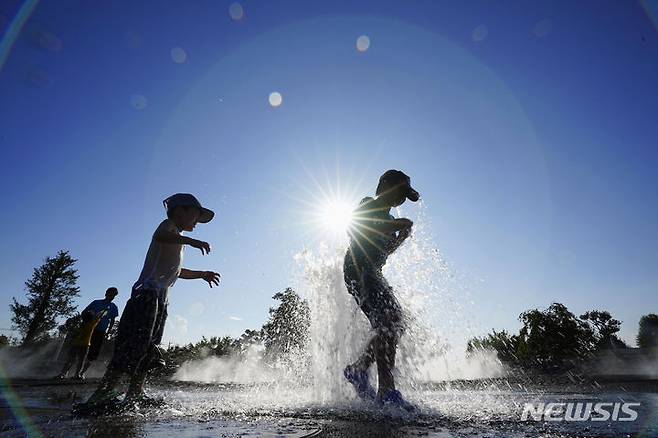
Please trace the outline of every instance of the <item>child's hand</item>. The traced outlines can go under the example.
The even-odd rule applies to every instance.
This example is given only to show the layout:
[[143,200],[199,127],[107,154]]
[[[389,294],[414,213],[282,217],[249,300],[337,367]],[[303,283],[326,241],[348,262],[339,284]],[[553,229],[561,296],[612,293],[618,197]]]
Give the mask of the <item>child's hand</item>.
[[204,271],[201,278],[207,282],[212,289],[213,285],[218,286],[219,284],[220,278],[220,274],[212,271]]
[[396,220],[401,226],[400,231],[405,230],[409,230],[410,232],[412,225],[413,227],[413,222],[410,220],[406,218],[400,218]]
[[409,227],[401,229],[398,233],[398,238],[403,239],[403,240],[407,238],[411,235],[412,228],[410,225]]
[[211,249],[210,244],[206,242],[194,239],[192,239],[190,243],[190,247],[191,246],[198,249],[202,252],[203,256],[209,253]]
[[393,239],[386,245],[385,250],[388,254],[393,253],[411,234],[413,222],[408,219],[398,219],[395,221],[399,223],[404,226],[397,233]]

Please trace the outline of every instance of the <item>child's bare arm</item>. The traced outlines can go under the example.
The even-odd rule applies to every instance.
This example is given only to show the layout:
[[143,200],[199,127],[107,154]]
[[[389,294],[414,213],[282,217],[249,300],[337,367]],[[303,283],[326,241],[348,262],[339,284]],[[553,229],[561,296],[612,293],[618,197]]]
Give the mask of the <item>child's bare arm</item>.
[[179,275],[179,278],[186,279],[202,279],[206,281],[212,289],[213,285],[218,286],[220,279],[220,274],[216,272],[210,271],[198,271],[182,268]]
[[113,326],[115,322],[115,319],[112,319],[109,323],[108,327],[106,331],[106,336],[110,337],[109,336],[109,335],[111,332]]
[[414,223],[410,220],[405,218],[399,218],[391,220],[383,221],[378,221],[377,225],[376,227],[378,231],[385,233],[395,232],[404,230],[408,229],[410,230]]
[[403,229],[399,231],[397,236],[386,246],[386,251],[389,255],[398,249],[402,244],[411,234],[411,227]]
[[168,230],[162,229],[157,229],[154,235],[154,238],[157,242],[167,244],[189,245],[200,250],[201,250],[202,254],[207,254],[210,252],[211,248],[209,243],[195,239],[185,236],[179,234]]

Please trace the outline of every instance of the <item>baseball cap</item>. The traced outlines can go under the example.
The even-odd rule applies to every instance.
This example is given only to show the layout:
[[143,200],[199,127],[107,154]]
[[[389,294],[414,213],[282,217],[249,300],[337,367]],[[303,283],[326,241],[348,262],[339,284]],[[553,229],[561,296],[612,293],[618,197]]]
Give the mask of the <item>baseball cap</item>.
[[385,184],[392,186],[403,185],[407,199],[413,202],[418,201],[419,197],[419,193],[412,188],[410,181],[410,177],[403,172],[399,170],[392,169],[386,171],[380,178],[378,188]]
[[198,222],[203,223],[209,222],[213,219],[214,215],[213,211],[202,206],[196,197],[188,193],[178,193],[169,197],[163,201],[166,210],[179,206],[190,206],[197,207],[200,211]]

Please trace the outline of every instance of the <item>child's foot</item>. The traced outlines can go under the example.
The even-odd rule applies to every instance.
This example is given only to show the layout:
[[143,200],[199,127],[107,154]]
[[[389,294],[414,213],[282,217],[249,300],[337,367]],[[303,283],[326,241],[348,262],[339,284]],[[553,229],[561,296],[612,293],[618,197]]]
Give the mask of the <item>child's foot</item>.
[[87,416],[96,416],[115,412],[121,404],[120,393],[113,390],[97,390],[86,402],[80,403],[73,406],[72,412],[74,415]]
[[119,399],[121,393],[113,389],[104,389],[106,390],[101,389],[94,392],[90,398],[88,399],[86,403],[93,404],[102,404]]
[[163,398],[157,397],[153,397],[146,394],[142,394],[137,401],[140,407],[144,408],[147,407],[151,407],[151,408],[164,406],[166,404]]
[[417,412],[418,408],[413,404],[407,401],[403,398],[401,393],[397,390],[392,390],[387,392],[385,396],[380,399],[380,402],[385,406],[390,406],[397,407],[409,412]]
[[127,395],[124,403],[128,409],[160,408],[166,404],[164,399],[156,397],[152,397],[143,392],[133,395]]
[[376,396],[376,392],[369,382],[367,370],[360,370],[352,365],[348,365],[343,372],[344,376],[354,387],[359,397],[363,399],[369,399],[374,400]]
[[148,372],[152,372],[161,370],[165,369],[167,365],[162,351],[160,348],[155,345],[151,345],[151,349],[149,355],[150,358],[147,369]]

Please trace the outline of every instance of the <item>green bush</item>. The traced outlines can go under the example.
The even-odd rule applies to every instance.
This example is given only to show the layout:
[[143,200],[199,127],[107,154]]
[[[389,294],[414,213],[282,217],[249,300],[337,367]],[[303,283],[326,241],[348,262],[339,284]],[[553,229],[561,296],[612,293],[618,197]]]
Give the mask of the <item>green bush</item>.
[[654,314],[643,315],[640,320],[638,334],[636,340],[638,347],[645,348],[649,348],[658,346],[658,315]]
[[479,350],[488,349],[496,352],[500,361],[506,364],[544,371],[560,371],[570,368],[576,363],[589,359],[594,354],[601,349],[627,347],[616,335],[620,328],[621,322],[615,319],[606,311],[589,311],[578,318],[561,303],[553,303],[548,309],[542,310],[534,309],[523,312],[519,317],[522,327],[517,334],[511,335],[505,331],[499,332],[494,331],[483,338],[472,338],[467,345],[467,352],[471,354]]

